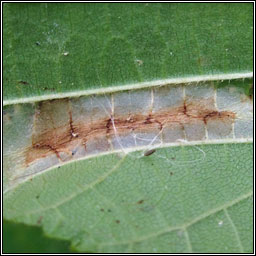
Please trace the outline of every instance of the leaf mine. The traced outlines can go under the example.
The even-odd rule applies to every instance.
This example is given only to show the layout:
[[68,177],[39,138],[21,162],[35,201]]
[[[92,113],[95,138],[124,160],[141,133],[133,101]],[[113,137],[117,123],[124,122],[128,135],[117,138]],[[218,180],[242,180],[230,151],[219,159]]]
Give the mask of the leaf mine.
[[228,87],[216,88],[213,82],[205,82],[179,85],[168,85],[155,88],[140,89],[131,91],[123,91],[101,95],[77,97],[43,101],[38,103],[9,106],[5,109],[4,122],[4,133],[6,138],[15,132],[15,137],[4,140],[4,175],[6,182],[6,189],[16,185],[29,177],[53,167],[76,159],[80,159],[98,154],[109,153],[120,151],[125,153],[145,148],[144,156],[148,156],[155,152],[150,147],[154,147],[167,145],[171,146],[180,141],[191,142],[198,144],[203,143],[209,143],[216,140],[222,142],[226,139],[237,140],[241,139],[252,138],[253,127],[252,120],[252,100],[234,87]]

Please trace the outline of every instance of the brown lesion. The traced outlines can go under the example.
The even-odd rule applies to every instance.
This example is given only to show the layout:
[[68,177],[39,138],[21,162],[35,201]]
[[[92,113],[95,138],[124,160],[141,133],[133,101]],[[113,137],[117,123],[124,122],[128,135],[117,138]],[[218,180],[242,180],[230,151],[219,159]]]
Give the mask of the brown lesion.
[[108,136],[110,132],[110,128],[112,124],[112,118],[111,120],[112,117],[106,120],[106,133]]
[[[109,136],[107,137],[115,136],[115,128],[114,130],[112,119],[107,116],[96,121],[88,121],[81,119],[73,121],[72,112],[69,108],[67,115],[67,121],[65,125],[57,126],[54,119],[50,114],[48,107],[44,108],[44,104],[49,104],[49,102],[45,103],[43,102],[39,104],[39,109],[35,117],[42,119],[47,122],[52,122],[51,128],[47,125],[45,131],[41,126],[39,134],[36,130],[32,137],[32,144],[26,151],[26,165],[30,164],[36,160],[54,154],[61,160],[60,152],[65,152],[72,155],[72,146],[75,143],[84,145],[85,149],[88,141],[91,141],[100,137]],[[209,100],[197,100],[195,101],[185,101],[180,106],[174,107],[170,107],[161,111],[153,113],[151,111],[148,115],[138,114],[128,116],[121,116],[113,119],[119,136],[128,132],[139,130],[149,131],[157,128],[160,132],[163,128],[165,124],[169,126],[180,124],[182,128],[186,124],[198,122],[204,122],[206,126],[209,120],[215,120],[233,123],[237,115],[231,111],[217,111],[214,106]],[[54,109],[55,102],[52,102],[51,109]],[[44,124],[41,119],[40,124]]]
[[73,122],[72,117],[72,113],[69,109],[69,119],[70,133],[70,139],[71,141],[73,137],[76,137],[72,135],[75,134],[74,131]]
[[186,115],[187,115],[187,107],[186,100],[184,100],[183,105],[183,114]]

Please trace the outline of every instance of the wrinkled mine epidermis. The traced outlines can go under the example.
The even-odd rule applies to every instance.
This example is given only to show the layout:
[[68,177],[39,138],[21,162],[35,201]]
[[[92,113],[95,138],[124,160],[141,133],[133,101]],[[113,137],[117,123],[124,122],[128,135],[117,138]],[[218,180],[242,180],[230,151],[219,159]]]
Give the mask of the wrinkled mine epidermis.
[[162,86],[156,88],[142,89],[91,96],[83,96],[75,98],[50,100],[32,104],[26,104],[7,106],[4,111],[4,178],[11,182],[45,170],[60,163],[92,155],[115,150],[119,150],[125,153],[127,149],[141,147],[151,147],[166,143],[175,143],[179,141],[205,141],[229,139],[251,138],[253,130],[252,115],[252,102],[238,90],[234,87],[215,88],[212,82],[199,84]]

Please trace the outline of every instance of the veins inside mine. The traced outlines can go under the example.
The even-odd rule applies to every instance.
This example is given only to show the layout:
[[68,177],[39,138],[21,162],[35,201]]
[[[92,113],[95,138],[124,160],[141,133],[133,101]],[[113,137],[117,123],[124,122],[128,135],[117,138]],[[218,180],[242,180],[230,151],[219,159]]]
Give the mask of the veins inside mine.
[[[128,117],[125,114],[116,116],[111,114],[97,118],[98,112],[104,112],[101,106],[95,109],[91,112],[91,116],[87,114],[73,117],[72,100],[68,99],[63,99],[45,102],[41,102],[38,106],[35,116],[34,125],[34,129],[32,137],[32,146],[26,150],[26,166],[39,159],[55,154],[60,161],[64,160],[60,153],[73,156],[84,148],[81,154],[86,155],[95,152],[109,151],[115,148],[125,148],[131,146],[135,146],[140,143],[149,144],[153,140],[148,134],[163,135],[163,142],[171,140],[167,136],[167,131],[175,131],[185,135],[175,139],[188,139],[186,133],[192,132],[187,128],[193,125],[195,130],[200,129],[201,122],[205,124],[206,130],[209,122],[227,123],[231,126],[235,119],[236,115],[233,111],[217,111],[214,105],[209,106],[209,100],[194,100],[186,98],[180,105],[167,107],[158,111],[146,113],[130,113]],[[79,108],[74,111],[79,113]],[[137,135],[130,136],[132,133]],[[96,118],[93,117],[96,112]],[[205,133],[202,137],[204,139]]]

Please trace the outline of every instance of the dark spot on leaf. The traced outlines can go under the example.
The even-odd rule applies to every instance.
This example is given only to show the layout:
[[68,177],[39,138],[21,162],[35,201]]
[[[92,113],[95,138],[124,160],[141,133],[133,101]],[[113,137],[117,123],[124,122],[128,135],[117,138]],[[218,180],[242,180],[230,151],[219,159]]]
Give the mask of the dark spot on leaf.
[[120,220],[118,220],[114,221],[118,224],[120,223]]
[[38,41],[35,43],[38,47],[40,44],[40,42]]
[[18,82],[19,84],[28,85],[29,85],[29,83],[25,81],[22,81],[22,80]]
[[173,172],[170,172],[171,177],[173,174]]
[[142,204],[144,201],[145,200],[140,200],[136,203],[138,204]]
[[111,209],[108,209],[108,212],[111,212]]
[[37,194],[36,199],[39,199],[40,196],[38,195]]
[[99,210],[103,212],[105,210],[102,208]]
[[153,154],[156,150],[154,149],[150,149],[152,150],[149,150],[145,152],[144,151],[144,156],[149,156]]

